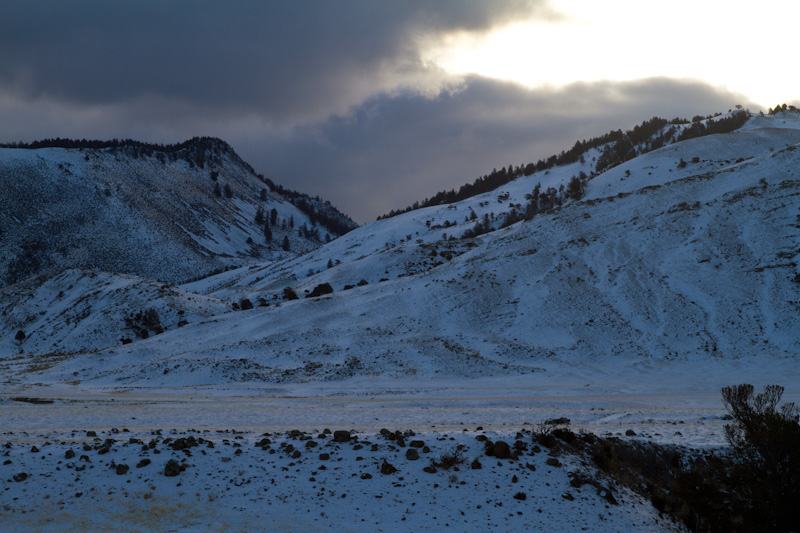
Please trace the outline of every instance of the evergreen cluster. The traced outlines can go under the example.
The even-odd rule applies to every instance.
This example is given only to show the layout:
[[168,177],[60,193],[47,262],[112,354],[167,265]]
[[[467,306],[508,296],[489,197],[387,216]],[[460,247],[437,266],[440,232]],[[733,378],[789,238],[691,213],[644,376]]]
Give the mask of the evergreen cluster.
[[[425,207],[449,204],[491,191],[520,177],[581,161],[589,150],[604,146],[595,166],[595,172],[599,173],[618,165],[640,154],[654,150],[669,143],[694,137],[727,132],[737,129],[745,123],[750,114],[740,109],[728,117],[705,123],[696,123],[686,130],[676,139],[677,125],[690,124],[688,120],[680,118],[670,120],[654,117],[626,132],[618,130],[587,140],[577,141],[572,148],[534,163],[516,166],[510,165],[506,168],[494,169],[491,173],[478,178],[474,182],[463,185],[458,190],[442,191],[429,198],[402,209],[390,211],[387,215],[378,216],[378,220],[384,219]],[[703,120],[715,117],[694,117]],[[673,125],[668,130],[663,129],[668,125]]]
[[309,217],[312,225],[320,224],[337,236],[343,235],[356,228],[358,224],[331,205],[329,201],[324,201],[317,196],[311,197],[303,193],[286,188],[261,175],[257,176],[268,185],[270,190],[285,197],[289,202]]

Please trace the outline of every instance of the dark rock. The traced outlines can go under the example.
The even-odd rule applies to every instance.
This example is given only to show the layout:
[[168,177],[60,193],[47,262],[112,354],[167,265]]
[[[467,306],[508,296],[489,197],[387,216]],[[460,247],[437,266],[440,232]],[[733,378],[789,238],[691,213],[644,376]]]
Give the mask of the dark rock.
[[119,464],[117,465],[116,466],[116,474],[118,475],[122,475],[126,474],[129,470],[129,466],[125,464]]
[[423,471],[427,473],[436,473],[437,471],[437,469],[433,466],[427,466],[423,468]]
[[522,492],[519,492],[514,495],[514,498],[518,500],[523,501],[527,499],[526,493]]
[[166,464],[164,470],[164,475],[168,477],[172,477],[176,476],[180,474],[182,470],[180,465],[175,459],[170,459]]
[[384,459],[380,470],[381,474],[385,475],[389,475],[394,473],[398,471],[397,470],[394,466],[390,464]]
[[411,460],[418,460],[419,458],[419,453],[416,449],[412,448],[408,448],[406,452],[406,459]]
[[365,480],[372,479],[372,475],[368,473],[364,473],[359,477],[363,480]]
[[306,448],[313,448],[318,446],[318,444],[316,441],[310,440],[311,441],[307,441],[305,445]]
[[625,433],[626,436],[636,436],[636,432],[634,430],[630,429],[627,429]]
[[151,464],[151,460],[147,458],[145,458],[143,459],[137,463],[136,468],[142,468]]
[[550,466],[557,467],[563,466],[562,465],[557,458],[551,457],[546,460],[546,464]]
[[506,459],[511,458],[511,451],[509,446],[506,442],[502,441],[496,441],[493,446],[493,454],[496,458],[501,459]]
[[16,482],[20,482],[24,481],[28,478],[28,474],[23,472],[12,476],[13,480]]
[[482,469],[482,464],[478,461],[477,457],[471,464],[471,469]]
[[409,442],[409,446],[413,448],[423,448],[425,445],[424,441],[418,440],[413,440]]
[[322,453],[319,455],[319,459],[322,460],[328,460],[330,459],[330,455],[327,453]]
[[351,440],[350,432],[345,430],[338,430],[334,432],[333,437],[334,442],[345,443]]
[[74,458],[76,454],[74,450],[70,449],[65,452],[65,457],[66,459],[70,459]]
[[36,446],[32,446],[31,450],[31,453],[38,453],[40,451]]
[[97,435],[95,431],[93,431],[89,430],[91,431],[86,431],[86,436],[89,437],[97,437]]

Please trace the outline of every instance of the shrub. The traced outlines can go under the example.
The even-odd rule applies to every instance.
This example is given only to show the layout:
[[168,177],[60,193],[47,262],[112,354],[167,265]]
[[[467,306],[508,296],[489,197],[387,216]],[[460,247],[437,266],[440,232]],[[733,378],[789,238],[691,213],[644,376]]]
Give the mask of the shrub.
[[456,448],[450,451],[442,453],[439,457],[438,461],[431,460],[431,466],[442,468],[448,470],[454,466],[465,463],[465,459],[460,449]]
[[732,448],[733,456],[737,461],[733,472],[740,490],[739,496],[749,511],[749,521],[771,531],[794,531],[800,522],[800,508],[797,504],[800,500],[800,425],[798,421],[798,408],[792,403],[779,404],[784,388],[777,385],[768,385],[762,393],[754,395],[754,386],[747,384],[722,388],[723,401],[734,422],[725,426],[725,435]]

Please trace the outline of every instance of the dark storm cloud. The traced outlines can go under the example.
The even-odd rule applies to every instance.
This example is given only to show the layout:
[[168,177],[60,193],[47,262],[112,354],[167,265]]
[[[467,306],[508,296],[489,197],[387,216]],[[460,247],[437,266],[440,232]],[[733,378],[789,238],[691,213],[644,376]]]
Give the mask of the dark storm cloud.
[[13,0],[4,2],[0,18],[0,90],[13,93],[18,99],[46,99],[81,105],[109,104],[152,97],[194,106],[198,112],[211,112],[220,108],[245,114],[254,112],[267,122],[291,121],[340,111],[400,82],[424,75],[413,39],[422,34],[456,29],[481,30],[513,17],[530,17],[539,2],[532,0],[509,0],[486,2],[482,0],[390,1],[359,0],[322,2],[314,0],[262,1],[138,0],[134,2]]
[[613,129],[627,129],[656,115],[668,118],[725,111],[737,104],[749,104],[743,96],[719,90],[699,82],[684,82],[660,78],[624,83],[599,82],[575,84],[559,90],[529,90],[514,84],[472,77],[461,90],[430,99],[417,95],[374,98],[344,117],[335,117],[318,126],[301,128],[290,137],[261,145],[262,152],[257,155],[255,146],[242,145],[243,152],[253,151],[252,159],[264,161],[257,166],[279,181],[326,198],[362,222],[395,208],[401,208],[441,190],[455,188],[501,166],[524,164],[571,148],[575,141],[601,135]]

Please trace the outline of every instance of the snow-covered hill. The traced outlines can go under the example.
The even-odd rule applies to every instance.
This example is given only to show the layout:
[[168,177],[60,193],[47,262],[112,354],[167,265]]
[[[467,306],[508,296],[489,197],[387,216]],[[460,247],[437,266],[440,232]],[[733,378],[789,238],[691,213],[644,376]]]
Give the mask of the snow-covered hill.
[[[318,226],[311,210],[301,211],[259,177],[226,143],[217,139],[199,138],[169,147],[137,144],[95,148],[0,148],[0,287],[43,272],[53,273],[67,267],[135,274],[172,283],[199,278],[235,265],[288,257],[311,250],[340,234],[341,226],[334,229]],[[332,219],[339,212],[323,202],[303,197],[309,207],[316,207]],[[339,213],[340,224],[348,229],[356,225]],[[267,243],[264,225],[271,224],[272,241]],[[283,237],[288,237],[288,252],[283,250]],[[263,221],[255,222],[260,209]]]
[[[747,358],[796,359],[800,350],[800,302],[797,264],[800,247],[800,120],[791,112],[769,117],[755,117],[738,132],[692,139],[644,154],[588,180],[585,196],[499,230],[501,216],[524,205],[535,184],[556,189],[592,163],[590,159],[516,180],[498,190],[447,206],[429,207],[367,225],[301,257],[233,270],[182,286],[184,296],[192,293],[227,302],[218,315],[123,345],[119,342],[123,325],[95,325],[112,333],[78,344],[54,329],[45,338],[64,352],[80,352],[24,379],[150,386],[200,385],[246,381],[289,383],[338,380],[362,376],[398,378],[534,376],[555,365],[619,365],[676,361],[694,365]],[[4,347],[13,344],[14,354],[43,355],[50,349],[32,333],[20,341],[8,340],[18,326],[4,328]],[[40,309],[40,323],[56,323],[44,297],[31,288],[32,297],[25,301],[26,309]],[[460,238],[475,222],[488,219],[493,230],[474,238]],[[35,314],[14,303],[3,312],[25,323]],[[304,299],[317,285],[330,284],[334,294]],[[255,308],[231,312],[245,297]],[[144,306],[138,302],[125,308],[125,316]],[[301,298],[285,300],[287,286]],[[83,297],[86,289],[72,287]]]

